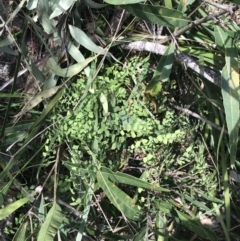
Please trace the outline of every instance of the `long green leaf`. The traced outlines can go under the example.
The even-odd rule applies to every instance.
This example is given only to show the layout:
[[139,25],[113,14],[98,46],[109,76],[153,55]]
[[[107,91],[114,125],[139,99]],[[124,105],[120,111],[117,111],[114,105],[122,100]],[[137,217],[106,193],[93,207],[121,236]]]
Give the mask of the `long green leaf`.
[[199,236],[205,239],[213,241],[217,241],[218,240],[216,234],[212,231],[209,229],[205,227],[196,219],[194,219],[185,214],[181,212],[176,210],[177,213],[179,218],[187,228]]
[[169,190],[161,187],[153,186],[153,185],[148,183],[133,176],[129,175],[125,173],[117,172],[115,173],[109,170],[108,168],[103,167],[102,166],[101,171],[105,177],[109,178],[112,182],[115,182],[130,185],[135,186],[139,188],[144,188],[157,191],[162,191],[169,192]]
[[[70,41],[68,43],[67,50],[68,48],[68,53],[79,63],[85,61],[85,58],[84,57],[77,47]],[[90,67],[88,66],[84,68],[84,71],[87,76],[88,77],[89,77],[90,71]]]
[[12,241],[24,241],[26,240],[26,236],[25,238],[26,231],[28,224],[27,222],[22,222],[20,226],[14,236],[14,237]]
[[172,68],[173,63],[175,59],[174,55],[174,51],[175,47],[174,48],[174,43],[171,43],[166,50],[164,54],[161,58],[158,64],[151,81],[148,85],[146,89],[146,93],[148,93],[153,96],[157,95],[161,90],[162,88],[161,82],[166,82],[169,78]]
[[220,47],[224,47],[226,45],[227,41],[227,40],[229,37],[229,36],[221,27],[216,25],[215,27],[214,25],[214,27],[215,43]]
[[133,4],[143,2],[145,2],[145,0],[104,0],[104,2],[114,5],[118,5]]
[[70,25],[69,24],[69,28],[71,36],[81,45],[85,47],[87,49],[93,52],[98,54],[102,54],[104,53],[103,49],[95,44],[82,30],[74,26]]
[[40,231],[39,232],[37,241],[53,241],[55,236],[57,232],[58,231],[63,219],[63,215],[61,211],[61,207],[55,202],[53,202],[53,206],[52,207],[49,211],[44,222],[41,227]]
[[[139,188],[143,188],[151,190],[159,191],[170,192],[169,190],[158,186],[153,186],[153,185],[148,183],[133,176],[129,175],[125,173],[117,172],[113,172],[107,168],[106,167],[102,167],[101,170],[101,172],[104,176],[105,177],[109,179],[110,181],[134,186]],[[79,165],[77,164],[72,163],[68,162],[65,162],[64,164],[70,171],[79,173],[79,168],[78,170]],[[81,173],[85,174],[89,174],[94,175],[94,171],[89,171],[91,170],[81,168]]]
[[139,18],[151,23],[154,23],[162,26],[177,27],[183,27],[187,25],[190,20],[190,19],[184,16],[182,12],[172,9],[165,8],[160,6],[156,6],[141,4],[132,4],[134,5],[130,5],[120,6],[125,9],[135,16],[139,17]]
[[107,6],[107,4],[103,4],[97,3],[91,0],[83,0],[84,4],[86,4],[88,7],[96,9],[99,9]]
[[18,117],[24,114],[33,108],[45,99],[50,97],[54,95],[62,86],[57,86],[52,88],[44,90],[38,94],[38,95],[31,99],[28,103],[15,117]]
[[233,167],[235,163],[237,149],[239,124],[239,92],[238,94],[239,88],[239,78],[238,61],[238,57],[236,48],[234,48],[231,40],[229,40],[225,47],[225,51],[226,55],[225,57],[226,61],[226,64],[222,71],[222,92],[224,108],[225,109],[226,121],[228,129],[229,139],[230,153],[231,167]]
[[98,170],[97,175],[97,179],[100,186],[109,199],[116,208],[126,217],[133,220],[138,221],[140,220],[140,217],[141,213],[140,208],[136,205],[134,200],[130,198],[127,194],[122,191],[116,186],[111,182],[108,179],[108,177],[104,176],[102,172]]
[[68,10],[76,1],[77,0],[60,0],[57,6],[54,10],[52,14],[50,15],[49,19],[53,19],[55,17],[60,15]]
[[0,210],[0,220],[2,220],[11,214],[26,203],[30,200],[30,196],[23,198],[16,201],[12,203],[11,203],[3,208],[1,209]]
[[61,67],[57,65],[56,61],[52,58],[49,59],[46,65],[50,69],[57,75],[63,77],[71,77],[78,74],[80,72],[91,62],[95,59],[96,59],[97,56],[93,57],[91,57],[86,59],[85,61],[75,64],[72,65],[67,68],[62,69]]

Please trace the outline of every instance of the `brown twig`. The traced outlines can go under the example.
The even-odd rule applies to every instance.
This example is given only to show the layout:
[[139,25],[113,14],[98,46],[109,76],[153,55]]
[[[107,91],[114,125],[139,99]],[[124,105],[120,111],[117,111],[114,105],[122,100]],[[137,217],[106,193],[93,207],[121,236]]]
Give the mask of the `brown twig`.
[[223,10],[227,10],[230,14],[233,14],[233,7],[232,4],[230,9],[229,6],[230,5],[226,5],[213,2],[209,0],[205,0],[204,2],[209,4],[215,7]]
[[[190,23],[190,24],[175,32],[173,35],[175,38],[180,36],[188,30],[194,27],[202,24],[203,23],[207,22],[207,21],[220,16],[226,13],[227,12],[233,12],[233,10],[234,6],[230,5],[232,6],[228,6],[228,8],[217,12],[215,12],[205,17],[194,21]],[[164,39],[159,41],[159,43],[163,44],[172,39],[172,38],[173,37],[169,36]]]

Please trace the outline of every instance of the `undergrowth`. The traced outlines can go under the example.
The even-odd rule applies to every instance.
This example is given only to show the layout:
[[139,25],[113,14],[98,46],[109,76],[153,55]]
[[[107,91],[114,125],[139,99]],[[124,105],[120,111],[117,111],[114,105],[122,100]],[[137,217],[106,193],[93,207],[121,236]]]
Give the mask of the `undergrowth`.
[[[191,202],[193,196],[200,200],[199,192],[215,194],[217,185],[216,172],[210,168],[210,163],[206,163],[206,155],[203,141],[194,134],[201,126],[196,121],[196,130],[185,115],[181,115],[167,105],[167,100],[166,96],[169,86],[164,84],[158,96],[153,97],[146,94],[145,90],[150,73],[148,72],[150,56],[144,58],[136,56],[122,64],[118,63],[103,66],[97,78],[89,87],[89,94],[85,95],[87,87],[87,79],[83,76],[71,82],[66,88],[64,94],[53,111],[48,121],[52,124],[50,129],[45,132],[45,149],[43,153],[44,164],[50,164],[55,159],[59,145],[65,154],[60,161],[69,170],[68,174],[59,176],[59,196],[74,206],[77,206],[79,210],[84,210],[89,193],[87,191],[96,180],[96,172],[104,167],[114,171],[119,171],[146,181],[152,185],[161,186],[174,191],[174,198],[181,198],[185,203]],[[173,217],[169,210],[178,206],[174,200],[175,206],[169,203],[173,196],[166,193],[159,195],[154,192],[134,188],[123,183],[119,187],[128,195],[135,199],[141,209],[145,210],[142,214],[151,212],[150,219],[154,226],[156,221],[153,217],[162,212],[161,201],[169,206],[165,214],[169,218]],[[112,211],[110,213],[108,206],[112,205],[104,197],[94,201],[102,208],[101,212],[111,219]],[[103,194],[98,186],[92,186],[98,196]],[[149,206],[148,201],[157,202],[157,206]],[[140,226],[145,227],[146,219]],[[89,226],[93,217],[88,220]],[[107,222],[105,229],[109,230]],[[66,200],[66,191],[69,195]]]

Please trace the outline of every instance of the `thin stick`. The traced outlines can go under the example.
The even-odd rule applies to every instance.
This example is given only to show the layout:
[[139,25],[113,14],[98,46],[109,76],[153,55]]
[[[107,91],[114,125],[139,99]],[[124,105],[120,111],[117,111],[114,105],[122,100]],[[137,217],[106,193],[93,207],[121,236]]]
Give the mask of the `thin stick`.
[[[206,67],[200,68],[198,61],[186,54],[182,53],[179,51],[175,51],[175,54],[176,60],[190,68],[194,70],[194,71],[208,80],[219,87],[221,86],[221,79],[220,72],[217,72],[211,69]],[[136,42],[132,42],[121,45],[124,49],[128,49],[140,51],[145,51],[161,55],[163,55],[167,48],[165,45],[162,45],[158,43],[149,42],[141,41],[134,41]]]
[[[192,22],[188,25],[177,31],[173,34],[175,38],[180,36],[187,31],[192,28],[202,24],[203,23],[207,22],[207,21],[220,16],[228,12],[232,13],[233,11],[233,6],[230,6],[226,9],[222,10],[218,12],[213,13],[203,18],[196,20]],[[160,44],[166,43],[168,41],[173,37],[169,36],[164,39],[159,41]]]

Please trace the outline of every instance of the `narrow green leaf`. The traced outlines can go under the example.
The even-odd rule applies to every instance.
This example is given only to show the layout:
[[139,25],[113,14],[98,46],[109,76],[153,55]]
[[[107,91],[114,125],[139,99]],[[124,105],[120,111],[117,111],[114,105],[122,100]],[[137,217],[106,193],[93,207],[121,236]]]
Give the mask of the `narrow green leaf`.
[[54,59],[50,57],[46,65],[50,69],[57,75],[63,77],[71,77],[78,74],[80,72],[91,62],[95,59],[96,59],[97,56],[93,57],[91,57],[86,59],[85,61],[75,64],[72,65],[67,68],[63,69],[60,67],[58,65]]
[[166,50],[160,61],[159,61],[157,66],[156,71],[155,71],[151,81],[148,85],[146,89],[146,93],[148,93],[153,96],[157,95],[161,90],[162,88],[161,82],[165,82],[168,80],[172,69],[172,65],[175,59],[174,54],[174,50],[175,48],[173,43],[171,43]]
[[26,240],[25,233],[26,235],[26,231],[28,224],[28,222],[22,222],[20,226],[16,232],[12,241],[24,241]]
[[[77,63],[84,62],[85,60],[84,56],[82,54],[76,46],[70,41],[68,43],[67,50],[68,48],[68,53],[75,59]],[[90,67],[88,66],[84,68],[84,71],[87,77],[89,77],[90,71]]]
[[36,79],[42,82],[43,84],[45,81],[45,77],[44,75],[33,62],[31,65],[32,73]]
[[184,13],[187,9],[187,5],[192,5],[190,4],[194,3],[195,0],[186,0],[188,1],[184,0],[180,0],[180,2],[178,6],[178,9],[176,10],[183,12]]
[[24,114],[33,108],[45,99],[50,97],[54,95],[62,86],[57,86],[52,88],[44,90],[38,94],[38,95],[31,99],[28,103],[15,117],[18,117]]
[[215,43],[216,45],[220,47],[224,47],[226,45],[227,41],[229,38],[229,36],[220,26],[216,25],[214,27]]
[[222,91],[223,101],[225,112],[227,127],[229,136],[230,156],[231,163],[231,167],[234,167],[236,156],[238,139],[239,123],[239,95],[238,91],[239,87],[239,78],[238,59],[237,50],[233,45],[231,40],[229,40],[225,47],[225,54],[226,64],[222,71]]
[[49,19],[53,19],[53,18],[58,16],[67,11],[76,1],[77,0],[60,0],[53,12],[50,16]]
[[30,200],[30,196],[23,198],[18,200],[14,202],[9,204],[3,208],[1,209],[0,210],[0,220],[2,220],[11,214],[26,203]]
[[43,195],[41,196],[41,200],[39,204],[38,211],[38,218],[42,221],[44,221],[46,213],[45,215],[45,203]]
[[37,241],[53,241],[55,236],[61,225],[63,219],[63,215],[61,209],[61,207],[55,202],[53,202],[53,206],[52,207],[49,211],[45,219],[44,223],[43,223],[39,232]]
[[173,8],[172,5],[172,0],[164,0],[164,6],[167,8],[172,9]]
[[103,175],[107,176],[111,181],[116,182],[126,184],[138,187],[139,188],[144,188],[157,191],[162,191],[169,192],[169,190],[161,187],[155,186],[144,181],[140,179],[133,176],[129,175],[125,173],[119,172],[114,173],[112,172],[108,169],[104,167],[100,170],[105,174]]
[[209,194],[207,194],[199,189],[199,190],[196,191],[204,198],[212,202],[217,203],[224,204],[224,201],[214,197]]
[[162,89],[162,83],[161,85],[160,81],[156,80],[151,80],[151,81],[147,86],[145,92],[146,94],[150,94],[152,96],[156,96]]
[[13,94],[9,93],[0,93],[0,98],[15,98],[24,97],[24,94],[20,93],[11,93]]
[[103,108],[103,112],[104,116],[107,116],[109,112],[108,111],[108,101],[106,97],[103,93],[101,93],[99,98]]
[[81,45],[85,47],[87,49],[95,53],[99,54],[103,54],[105,51],[100,47],[95,44],[82,30],[74,26],[70,25],[69,24],[69,28],[71,36]]
[[14,43],[14,40],[12,36],[10,35],[7,36],[7,37],[0,41],[0,46],[0,50],[3,50],[1,48],[7,46],[8,46]]
[[147,232],[147,227],[145,226],[134,236],[133,241],[139,241],[146,240],[144,238]]
[[6,20],[6,25],[8,25],[11,21],[12,23],[12,21],[18,13],[23,7],[26,1],[27,0],[22,0],[16,8],[14,8],[14,10],[8,18],[7,22]]
[[107,4],[103,4],[97,3],[91,0],[83,0],[84,3],[89,7],[95,9],[99,9],[107,6]]
[[154,23],[162,26],[177,27],[183,27],[187,25],[190,20],[190,19],[186,17],[179,11],[172,9],[165,8],[160,6],[156,6],[141,4],[132,4],[134,5],[130,5],[120,6],[125,9],[135,16],[139,17],[139,18],[151,23]]
[[102,172],[98,170],[97,175],[97,179],[100,186],[109,199],[116,208],[126,217],[133,220],[138,221],[140,220],[140,214],[141,216],[140,208],[136,205],[134,200],[130,198],[127,194],[122,191],[116,186],[111,182],[108,179],[108,177],[104,176]]
[[[46,118],[49,113],[58,102],[59,100],[62,96],[65,90],[65,88],[62,88],[54,97],[48,104],[44,110],[43,110],[41,115],[40,116],[34,123],[31,128],[31,131],[23,144],[23,148],[20,150],[19,155],[23,153],[27,147],[27,145],[37,132],[41,126],[41,124]],[[1,181],[1,177],[0,178]],[[14,159],[13,160],[14,162]],[[1,173],[0,175],[1,176]]]
[[[158,186],[154,186],[140,179],[122,172],[117,172],[115,173],[105,167],[102,167],[101,169],[101,173],[107,178],[111,181],[114,182],[130,185],[140,188],[143,188],[158,191],[170,192],[169,190]],[[78,170],[79,165],[77,164],[72,163],[68,162],[65,162],[64,164],[70,171],[74,171],[79,173],[79,168]],[[94,172],[87,169],[85,169],[81,168],[81,172],[84,174],[89,174],[94,175]]]
[[152,80],[164,82],[166,82],[169,78],[172,68],[173,63],[175,59],[174,53],[175,47],[173,41],[168,47],[165,52],[158,64],[157,67],[157,68],[153,76]]
[[38,4],[38,0],[28,0],[27,3],[26,7],[27,7],[28,10],[32,10],[36,8]]
[[185,194],[184,197],[186,200],[190,202],[194,205],[201,209],[209,212],[210,211],[211,211],[208,207],[203,204],[203,202],[198,201],[194,198],[190,197],[189,195]]
[[145,2],[145,0],[105,0],[103,1],[113,5],[118,5],[133,4],[143,2]]
[[185,214],[181,212],[176,210],[177,213],[179,218],[186,227],[193,232],[202,238],[213,241],[217,241],[218,240],[216,234],[212,231],[206,227],[201,224],[199,220],[195,219],[192,218]]
[[167,230],[166,229],[166,225],[167,221],[164,214],[162,214],[159,210],[158,213],[156,215],[155,227],[156,233],[157,241],[165,241],[169,240],[165,237],[165,234]]
[[216,212],[216,214],[221,224],[222,229],[225,235],[225,237],[226,241],[230,241],[231,240],[229,236],[229,230],[226,226],[225,224],[225,220],[223,220],[222,213],[220,211],[220,207],[221,205],[218,206],[216,203],[213,203],[213,206]]

